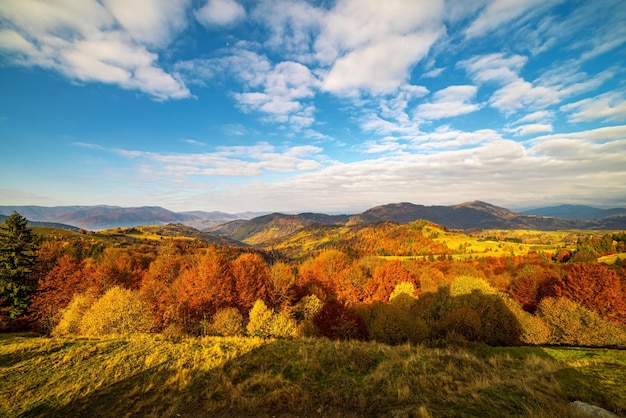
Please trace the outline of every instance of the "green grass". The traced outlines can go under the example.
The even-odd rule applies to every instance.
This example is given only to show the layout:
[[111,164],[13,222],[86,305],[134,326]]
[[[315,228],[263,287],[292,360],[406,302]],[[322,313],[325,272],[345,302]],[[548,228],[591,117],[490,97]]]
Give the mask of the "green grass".
[[406,346],[392,347],[370,342],[335,342],[317,339],[289,340],[266,340],[247,338],[195,338],[167,339],[159,335],[92,339],[53,339],[14,334],[0,337],[0,416],[42,417],[55,416],[142,416],[151,417],[238,416],[353,416],[484,417],[494,416],[569,417],[567,404],[575,399],[590,402],[620,414],[626,413],[626,352],[611,350],[544,348],[500,348],[440,349]]

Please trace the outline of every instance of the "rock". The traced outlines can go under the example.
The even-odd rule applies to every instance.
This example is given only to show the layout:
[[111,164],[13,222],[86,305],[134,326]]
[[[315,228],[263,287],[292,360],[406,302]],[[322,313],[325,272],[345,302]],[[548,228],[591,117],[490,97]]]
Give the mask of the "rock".
[[611,412],[597,406],[592,405],[581,401],[574,401],[569,404],[569,407],[582,417],[597,418],[619,418],[619,416]]

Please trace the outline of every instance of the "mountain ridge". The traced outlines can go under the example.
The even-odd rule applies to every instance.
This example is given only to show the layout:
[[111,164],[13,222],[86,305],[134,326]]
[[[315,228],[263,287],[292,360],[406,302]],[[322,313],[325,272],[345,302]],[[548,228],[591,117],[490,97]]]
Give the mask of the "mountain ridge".
[[254,243],[269,241],[313,224],[353,226],[381,222],[394,222],[402,224],[422,219],[438,224],[450,229],[529,229],[548,230],[571,229],[626,229],[626,209],[600,209],[578,205],[566,205],[537,209],[568,211],[578,213],[592,213],[592,209],[609,216],[591,219],[575,219],[563,217],[546,216],[525,212],[519,213],[481,201],[472,201],[449,206],[437,205],[428,206],[406,202],[392,203],[373,207],[361,213],[333,215],[310,212],[295,214],[248,212],[233,214],[216,211],[211,212],[197,211],[174,212],[158,206],[124,207],[103,205],[93,206],[59,206],[55,207],[33,206],[0,206],[0,215],[10,215],[14,210],[32,222],[49,222],[89,230],[97,230],[148,225],[184,224],[202,231],[222,235],[232,239]]

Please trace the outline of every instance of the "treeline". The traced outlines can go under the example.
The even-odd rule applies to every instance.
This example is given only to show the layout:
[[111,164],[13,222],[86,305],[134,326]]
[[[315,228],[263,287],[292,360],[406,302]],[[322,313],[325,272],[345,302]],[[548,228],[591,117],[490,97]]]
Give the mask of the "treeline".
[[[626,347],[626,270],[620,266],[608,266],[592,262],[556,262],[541,254],[463,261],[411,259],[393,260],[332,248],[319,251],[302,261],[293,262],[262,251],[204,244],[185,240],[166,240],[124,248],[106,248],[89,241],[45,240],[22,253],[30,253],[24,284],[25,304],[13,308],[2,285],[5,326],[28,326],[47,334],[60,335],[99,335],[134,332],[156,332],[171,335],[253,335],[267,337],[319,336],[335,339],[371,339],[390,344],[413,343],[440,344],[474,342],[493,345],[554,344]],[[392,241],[387,237],[378,237],[377,243]],[[364,231],[371,235],[377,230],[373,227]]]

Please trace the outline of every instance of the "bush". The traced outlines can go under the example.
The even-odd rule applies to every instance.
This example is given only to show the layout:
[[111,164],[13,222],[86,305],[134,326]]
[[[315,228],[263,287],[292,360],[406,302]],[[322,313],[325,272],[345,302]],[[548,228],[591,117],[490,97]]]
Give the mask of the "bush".
[[601,347],[605,346],[626,347],[626,331],[623,326],[610,322],[594,312],[573,301],[563,298],[546,298],[539,305],[539,315],[550,329],[550,343],[557,344],[580,346],[596,346]]
[[417,299],[417,294],[413,283],[407,282],[402,282],[396,285],[389,298],[390,302],[394,305],[400,308],[405,309],[409,309],[416,303]]
[[243,317],[237,308],[231,308],[233,307],[220,310],[215,314],[209,328],[209,332],[212,334],[222,336],[240,336],[244,334]]
[[149,332],[153,325],[153,318],[151,309],[140,297],[138,293],[130,290],[121,288],[116,286],[110,289],[89,308],[82,317],[80,329],[82,334],[88,335],[99,336],[113,334],[125,334]]
[[81,333],[81,324],[84,314],[92,305],[94,301],[94,298],[86,294],[76,294],[66,308],[62,310],[62,316],[60,321],[52,331],[51,335],[57,337],[61,337],[73,335],[77,335]]
[[485,294],[495,294],[496,291],[488,282],[481,278],[470,276],[462,275],[454,278],[450,286],[450,294],[454,297],[469,294],[475,291]]
[[437,336],[444,337],[448,334],[454,334],[462,337],[468,341],[481,341],[482,329],[481,319],[478,312],[468,306],[461,306],[448,313],[438,322],[434,330]]
[[550,329],[541,318],[526,311],[517,303],[513,299],[505,298],[503,301],[520,326],[520,340],[522,343],[534,345],[542,345],[549,342],[550,334]]
[[335,300],[330,300],[325,303],[323,307],[313,318],[313,322],[321,336],[333,339],[349,340],[350,339],[359,339],[363,340],[367,338],[367,331],[364,322],[354,309],[350,308]]
[[297,332],[297,326],[295,321],[282,313],[275,313],[265,305],[263,301],[259,299],[255,303],[250,311],[249,316],[250,320],[246,328],[249,335],[264,338],[272,337],[283,338],[288,338],[296,336]]
[[249,321],[246,328],[248,335],[264,338],[271,337],[273,313],[262,300],[258,299],[254,304],[249,313]]
[[391,345],[395,345],[410,342],[414,344],[418,344],[426,338],[428,332],[425,322],[419,318],[412,317],[409,310],[395,304],[387,304],[380,302],[375,302],[370,305],[360,307],[357,311],[364,322],[370,339],[383,343]]

